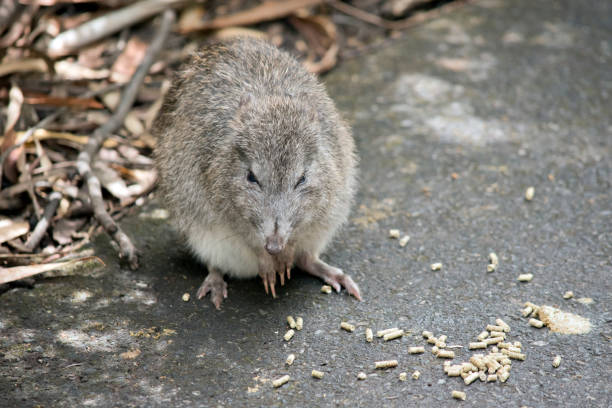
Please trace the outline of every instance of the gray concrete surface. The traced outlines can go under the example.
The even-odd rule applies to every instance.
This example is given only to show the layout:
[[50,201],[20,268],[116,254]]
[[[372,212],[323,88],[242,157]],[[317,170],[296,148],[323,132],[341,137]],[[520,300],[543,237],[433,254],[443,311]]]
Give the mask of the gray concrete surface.
[[[260,281],[229,281],[229,296],[219,313],[208,300],[182,302],[182,293],[194,293],[204,277],[203,268],[192,259],[166,221],[147,218],[156,208],[155,203],[123,223],[144,253],[144,266],[134,273],[120,268],[106,237],[99,237],[94,246],[108,267],[76,276],[40,280],[33,289],[17,288],[0,295],[0,406],[112,407],[117,406],[346,406],[607,407],[612,404],[611,313],[612,196],[611,191],[612,91],[612,3],[599,1],[495,1],[487,0],[417,28],[387,48],[345,63],[325,79],[332,95],[354,128],[361,156],[361,190],[350,222],[328,251],[325,258],[349,272],[360,285],[365,299],[361,303],[343,294],[323,295],[318,280],[298,273],[280,292],[279,299],[266,298]],[[448,344],[459,344],[456,361],[468,359],[467,343],[498,316],[513,326],[509,339],[522,342],[528,359],[515,363],[506,384],[470,384],[443,375],[442,362],[430,353],[418,356],[407,355],[407,346],[424,344],[418,333],[425,329],[448,335]],[[531,328],[519,314],[523,301],[552,305],[588,318],[594,326],[588,335],[569,335]],[[366,343],[362,337],[366,325],[375,329],[399,326],[412,332],[399,341]],[[288,343],[282,341],[287,314],[304,316],[304,328]],[[386,237],[389,228],[398,228],[412,237],[405,249]],[[399,368],[374,372],[374,360],[398,358]],[[498,272],[486,274],[487,254],[493,250],[501,257]],[[288,372],[292,381],[278,390],[272,388],[269,381]],[[566,289],[594,301],[590,304],[561,298]],[[400,383],[398,373],[419,370],[422,378]],[[451,389],[466,390],[468,399],[461,403],[450,399]],[[358,324],[353,334],[338,330],[342,319]],[[536,275],[531,283],[518,283],[515,277],[528,271]],[[532,184],[536,192],[533,202],[523,200],[524,190]],[[309,377],[313,367],[326,372],[322,381]],[[289,352],[298,355],[292,368],[283,366]],[[560,368],[552,369],[551,360],[558,353],[564,358]],[[436,260],[445,264],[441,271],[431,272],[428,265]],[[120,353],[140,349],[138,357],[126,360]],[[356,381],[359,370],[369,374],[367,381]]]

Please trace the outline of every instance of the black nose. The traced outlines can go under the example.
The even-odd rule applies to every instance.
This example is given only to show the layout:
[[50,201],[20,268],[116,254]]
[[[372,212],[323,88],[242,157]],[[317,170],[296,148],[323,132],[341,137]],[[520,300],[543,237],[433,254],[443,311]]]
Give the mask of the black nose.
[[273,235],[273,236],[267,238],[266,241],[265,248],[269,254],[274,255],[278,254],[282,251],[284,246],[281,237],[277,235]]

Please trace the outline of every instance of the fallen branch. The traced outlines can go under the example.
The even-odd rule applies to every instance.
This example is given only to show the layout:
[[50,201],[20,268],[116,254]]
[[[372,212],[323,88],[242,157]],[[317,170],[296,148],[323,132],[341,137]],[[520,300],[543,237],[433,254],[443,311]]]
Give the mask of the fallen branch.
[[49,201],[45,209],[42,217],[37,224],[35,228],[25,244],[25,246],[31,253],[39,244],[51,223],[51,220],[57,209],[62,198],[62,194],[58,192],[54,192],[49,195]]
[[81,47],[101,39],[122,29],[154,15],[170,7],[176,7],[186,0],[143,0],[89,21],[79,26],[61,33],[52,40],[48,45],[47,51],[50,57],[57,57],[65,55]]
[[83,151],[78,155],[77,166],[79,173],[86,183],[94,212],[96,218],[120,248],[120,257],[125,258],[132,269],[136,269],[138,265],[138,256],[137,251],[130,239],[119,227],[106,211],[103,200],[100,182],[91,169],[91,162],[106,138],[113,132],[120,128],[125,117],[132,107],[138,91],[157,55],[161,49],[168,35],[175,16],[174,10],[169,9],[164,12],[160,29],[147,51],[146,55],[123,92],[121,101],[111,119],[93,133]]

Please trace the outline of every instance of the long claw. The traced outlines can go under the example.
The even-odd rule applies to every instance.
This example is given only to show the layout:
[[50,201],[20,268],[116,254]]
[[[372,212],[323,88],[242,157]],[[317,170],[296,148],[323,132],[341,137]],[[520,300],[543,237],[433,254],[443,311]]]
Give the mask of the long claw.
[[271,283],[271,291],[273,298],[276,298],[275,287],[275,282],[273,283]]
[[281,286],[284,286],[285,280],[284,271],[282,271],[279,273],[280,277],[280,282]]
[[288,280],[291,279],[291,267],[289,266],[288,265],[286,271]]
[[265,289],[266,295],[269,294],[268,283],[267,275],[264,275],[262,278],[264,283],[264,287]]

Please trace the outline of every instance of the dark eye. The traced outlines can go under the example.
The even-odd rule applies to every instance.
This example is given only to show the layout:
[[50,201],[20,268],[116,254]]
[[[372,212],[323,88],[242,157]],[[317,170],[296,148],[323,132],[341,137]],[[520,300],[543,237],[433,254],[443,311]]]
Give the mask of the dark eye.
[[305,183],[306,179],[305,174],[303,174],[297,182],[295,186],[295,188],[296,188]]
[[248,172],[247,179],[250,183],[254,183],[259,185],[260,184],[258,180],[254,174],[250,169]]

